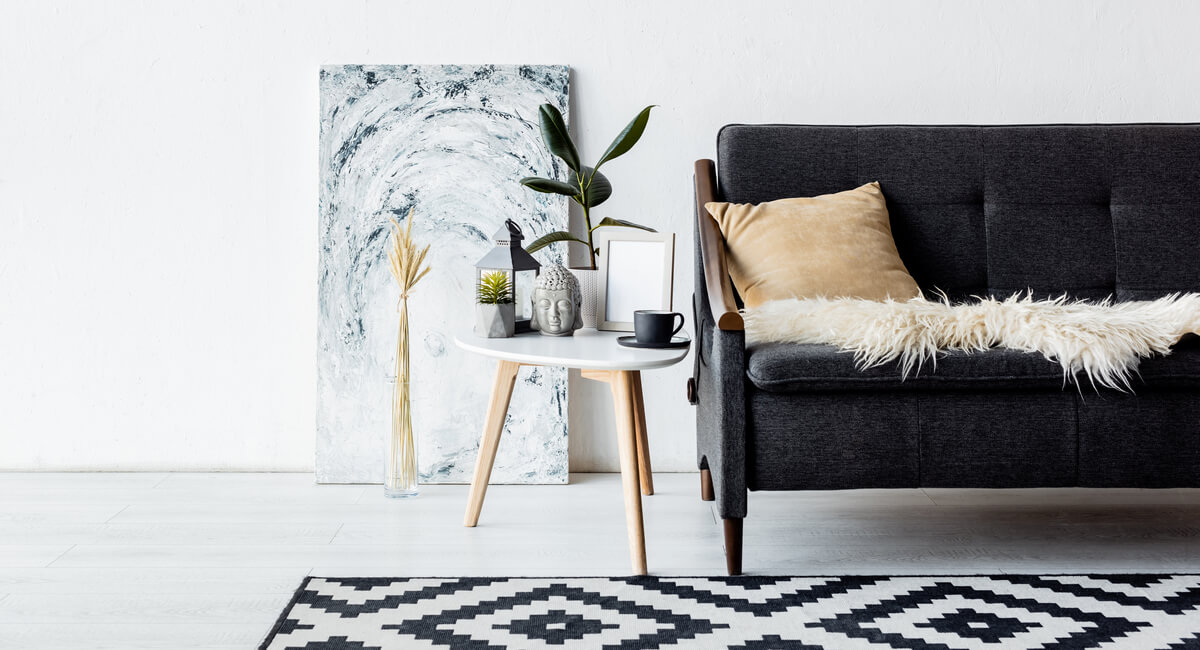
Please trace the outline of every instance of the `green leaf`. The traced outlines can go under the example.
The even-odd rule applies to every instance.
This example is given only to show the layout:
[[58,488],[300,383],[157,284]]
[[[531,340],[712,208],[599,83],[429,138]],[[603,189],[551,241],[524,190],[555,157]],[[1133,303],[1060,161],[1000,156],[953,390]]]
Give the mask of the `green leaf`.
[[639,229],[650,232],[657,232],[655,229],[628,221],[620,220],[607,217],[599,222],[592,230],[603,227],[623,227]]
[[642,135],[647,125],[651,109],[656,106],[651,105],[643,109],[625,128],[613,141],[599,161],[594,166],[598,169],[602,164],[627,152],[635,145]]
[[539,192],[546,193],[551,193],[575,197],[580,193],[579,188],[570,184],[565,182],[537,177],[525,177],[520,180],[520,184]]
[[581,164],[577,149],[570,136],[566,125],[560,112],[552,104],[546,103],[539,106],[539,118],[542,137],[548,149],[555,155],[562,159],[572,171],[578,171]]
[[[583,200],[576,199],[581,205],[589,208],[597,206],[607,200],[612,195],[612,186],[608,179],[602,174],[589,167],[584,167],[582,171],[583,175],[583,184],[585,189],[582,195]],[[570,177],[570,183],[579,186],[579,176],[573,171]]]
[[533,253],[553,243],[561,241],[574,241],[587,245],[587,242],[564,231],[555,231],[538,238],[525,247],[527,253]]

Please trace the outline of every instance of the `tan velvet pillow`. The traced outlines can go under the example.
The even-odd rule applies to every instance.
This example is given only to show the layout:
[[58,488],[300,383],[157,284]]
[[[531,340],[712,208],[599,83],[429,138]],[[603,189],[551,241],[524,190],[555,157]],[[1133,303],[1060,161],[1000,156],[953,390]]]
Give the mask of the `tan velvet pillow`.
[[732,280],[747,307],[755,307],[769,300],[791,298],[830,297],[850,297],[874,300],[894,299],[903,301],[919,295],[920,290],[900,259],[891,231],[885,199],[878,183],[873,182],[852,190],[808,198],[790,198],[755,204],[707,203],[706,207],[716,220],[724,236]]

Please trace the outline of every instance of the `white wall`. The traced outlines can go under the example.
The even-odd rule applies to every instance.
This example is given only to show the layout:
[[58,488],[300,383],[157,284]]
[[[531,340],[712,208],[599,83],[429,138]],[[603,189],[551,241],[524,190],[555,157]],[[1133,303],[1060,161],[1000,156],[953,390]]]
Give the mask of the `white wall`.
[[[585,157],[595,157],[643,104],[659,103],[641,145],[605,169],[617,190],[600,215],[632,219],[679,233],[675,301],[686,310],[690,294],[690,172],[693,159],[712,156],[716,129],[728,122],[887,123],[990,123],[1084,121],[1184,121],[1200,119],[1199,4],[1180,2],[722,2],[693,0],[600,2],[312,2],[72,2],[3,0],[0,6],[0,469],[310,469],[313,464],[318,102],[317,67],[324,63],[570,63],[574,121]],[[656,470],[694,468],[693,413],[682,393],[690,362],[646,377],[646,401]],[[607,387],[576,380],[571,399],[572,467],[576,470],[616,469]]]

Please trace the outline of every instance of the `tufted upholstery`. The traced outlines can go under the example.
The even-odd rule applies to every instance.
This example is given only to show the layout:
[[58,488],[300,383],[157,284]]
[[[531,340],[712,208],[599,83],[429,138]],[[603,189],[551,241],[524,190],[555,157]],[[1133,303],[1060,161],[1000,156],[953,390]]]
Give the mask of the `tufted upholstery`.
[[956,298],[987,294],[1004,296],[1031,288],[1038,297],[1066,294],[1082,298],[1146,299],[1177,291],[1200,291],[1200,125],[1124,125],[956,126],[867,126],[729,125],[718,134],[718,188],[724,201],[745,203],[837,192],[878,179],[885,193],[899,252],[911,272],[924,290],[942,290]]

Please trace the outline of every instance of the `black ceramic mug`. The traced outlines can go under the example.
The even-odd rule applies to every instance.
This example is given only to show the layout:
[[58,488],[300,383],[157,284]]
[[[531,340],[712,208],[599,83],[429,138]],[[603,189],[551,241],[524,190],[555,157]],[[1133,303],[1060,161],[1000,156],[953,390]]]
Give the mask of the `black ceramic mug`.
[[[680,331],[684,324],[684,316],[680,313],[658,310],[636,310],[634,314],[634,327],[637,342],[642,344],[663,345],[668,344],[676,333]],[[674,323],[678,316],[678,326]]]

